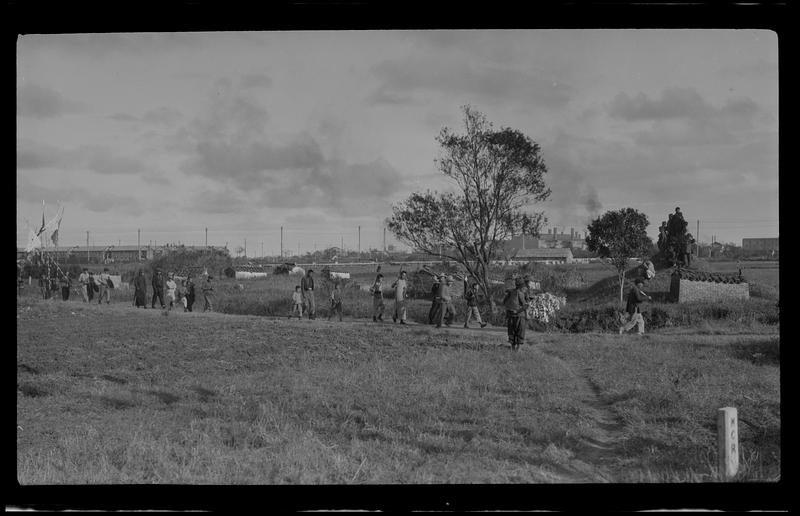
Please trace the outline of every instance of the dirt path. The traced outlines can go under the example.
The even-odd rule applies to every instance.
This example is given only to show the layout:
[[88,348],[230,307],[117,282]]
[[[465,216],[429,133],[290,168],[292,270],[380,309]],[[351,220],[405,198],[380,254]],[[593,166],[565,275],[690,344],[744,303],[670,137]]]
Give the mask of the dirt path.
[[590,378],[591,368],[578,369],[555,355],[537,350],[562,367],[570,374],[581,379],[582,388],[577,394],[581,402],[585,404],[595,425],[593,438],[581,438],[573,450],[574,456],[569,458],[563,465],[564,472],[577,482],[608,483],[615,481],[614,469],[620,453],[619,449],[624,439],[622,430],[624,425],[608,401],[604,400],[600,388]]

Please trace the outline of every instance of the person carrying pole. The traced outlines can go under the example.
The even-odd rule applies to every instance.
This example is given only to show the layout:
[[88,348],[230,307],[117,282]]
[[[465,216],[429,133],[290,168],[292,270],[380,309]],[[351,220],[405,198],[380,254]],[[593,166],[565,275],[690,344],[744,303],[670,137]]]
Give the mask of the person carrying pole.
[[78,280],[80,285],[82,297],[84,302],[89,302],[89,287],[90,289],[89,280],[89,274],[87,268],[83,268],[83,272],[79,275]]
[[138,308],[139,306],[146,310],[146,295],[147,289],[146,278],[143,269],[139,269],[137,275],[134,279],[134,306]]
[[382,281],[383,275],[379,273],[374,283],[370,288],[370,293],[372,294],[373,302],[373,322],[383,321],[383,314],[385,307],[383,300]]
[[155,308],[156,299],[158,299],[160,303],[161,308],[164,309],[166,308],[164,301],[164,290],[165,284],[163,275],[161,269],[156,269],[156,270],[151,281],[153,292],[151,303],[151,308]]
[[452,302],[452,297],[451,290],[453,281],[451,276],[446,276],[445,280],[439,284],[439,289],[437,295],[439,301],[440,309],[438,313],[439,318],[436,321],[436,328],[441,328],[442,323],[449,327],[454,320],[455,316],[455,311]]
[[467,310],[465,319],[464,328],[469,328],[468,324],[473,316],[478,323],[482,329],[488,324],[482,321],[481,315],[478,306],[477,300],[478,296],[478,292],[477,290],[478,284],[473,282],[465,292],[464,296],[467,304]]

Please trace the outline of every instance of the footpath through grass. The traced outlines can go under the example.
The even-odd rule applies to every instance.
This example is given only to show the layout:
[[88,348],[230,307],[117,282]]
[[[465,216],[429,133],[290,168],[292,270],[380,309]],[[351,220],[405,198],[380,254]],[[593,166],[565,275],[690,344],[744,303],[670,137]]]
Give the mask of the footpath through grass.
[[[507,349],[504,331],[450,329],[358,322],[344,323],[199,313],[162,315],[158,310],[139,311],[122,304],[97,306],[74,302],[27,300],[17,305],[17,477],[21,484],[82,483],[479,483],[713,480],[715,409],[733,404],[753,427],[742,425],[743,480],[776,480],[780,469],[779,346],[778,337],[659,335],[645,336],[529,334],[530,345],[514,355]],[[586,447],[591,442],[611,443],[598,452]]]

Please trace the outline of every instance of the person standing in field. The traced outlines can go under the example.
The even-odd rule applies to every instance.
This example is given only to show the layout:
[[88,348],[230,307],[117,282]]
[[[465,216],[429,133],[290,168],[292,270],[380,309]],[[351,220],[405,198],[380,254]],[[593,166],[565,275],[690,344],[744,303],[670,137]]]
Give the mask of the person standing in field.
[[187,312],[186,285],[186,279],[180,281],[177,293],[178,298],[183,306],[183,312]]
[[146,295],[147,289],[146,278],[142,269],[139,269],[137,275],[134,279],[134,304],[136,308],[141,307],[146,309]]
[[151,303],[151,308],[155,308],[156,299],[158,299],[160,303],[162,309],[166,308],[164,301],[164,290],[165,284],[163,275],[161,269],[156,269],[156,270],[151,281],[153,292]]
[[189,313],[193,311],[193,306],[196,297],[195,284],[191,273],[187,273],[185,293],[186,307]]
[[309,269],[301,281],[301,288],[309,319],[316,319],[315,301],[314,290],[313,270]]
[[166,295],[168,302],[168,308],[171,310],[175,306],[177,298],[176,297],[177,284],[174,279],[174,273],[170,272],[168,274],[168,278],[165,284],[166,290]]
[[342,296],[340,286],[338,282],[336,282],[331,293],[331,310],[328,317],[328,321],[332,318],[334,314],[338,314],[338,319],[341,323],[342,319]]
[[629,293],[626,305],[626,311],[629,321],[621,326],[618,331],[620,335],[637,326],[637,335],[644,335],[644,320],[639,309],[639,304],[647,299],[652,301],[652,298],[641,290],[643,283],[642,278],[637,278]]
[[452,296],[451,292],[452,284],[452,277],[447,275],[444,281],[440,282],[437,296],[439,300],[439,305],[438,318],[436,321],[436,328],[441,328],[442,323],[449,327],[455,318],[455,311],[452,302]]
[[93,301],[94,294],[99,291],[99,286],[95,277],[93,271],[89,271],[88,284],[88,301],[91,302]]
[[82,297],[84,302],[89,302],[89,276],[87,268],[83,268],[82,273],[78,276],[78,281],[80,285]]
[[503,302],[506,312],[508,335],[512,350],[515,351],[525,342],[525,332],[527,324],[527,311],[528,299],[526,293],[526,286],[524,278],[517,278],[515,281],[515,289],[508,290],[504,298]]
[[113,283],[110,277],[108,268],[104,268],[102,273],[100,274],[99,279],[100,295],[98,300],[98,304],[101,304],[104,298],[109,305],[110,303],[110,289],[113,288]]
[[432,301],[431,307],[429,311],[429,324],[434,324],[435,321],[439,320],[440,302],[439,293],[439,289],[442,279],[438,276],[434,275],[433,277],[434,281],[431,289]]
[[293,294],[292,295],[292,309],[288,318],[291,319],[294,314],[297,313],[298,320],[302,319],[304,299],[302,293],[300,285],[297,285]]
[[202,291],[204,298],[204,312],[209,311],[213,311],[212,299],[214,295],[214,291],[212,283],[213,276],[209,275],[208,274],[206,282],[202,285]]
[[395,300],[393,318],[393,322],[397,322],[398,318],[400,320],[400,324],[406,324],[407,312],[406,306],[407,290],[407,275],[406,271],[400,271],[400,277],[392,284],[395,294]]
[[467,305],[467,311],[465,319],[464,328],[469,328],[468,324],[473,316],[483,329],[488,323],[483,322],[478,307],[478,296],[477,283],[472,283],[469,288],[465,292],[465,298]]
[[383,274],[378,274],[374,283],[369,290],[373,298],[373,322],[383,321],[383,314],[385,307],[383,300],[382,283]]

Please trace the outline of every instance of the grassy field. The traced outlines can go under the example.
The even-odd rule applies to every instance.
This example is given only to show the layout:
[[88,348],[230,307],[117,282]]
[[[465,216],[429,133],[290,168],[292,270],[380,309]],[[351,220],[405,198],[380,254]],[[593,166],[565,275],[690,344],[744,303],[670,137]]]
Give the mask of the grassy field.
[[520,353],[510,353],[503,329],[441,329],[420,325],[402,327],[357,320],[344,323],[208,313],[162,315],[160,310],[134,310],[120,294],[111,306],[40,300],[29,291],[17,303],[17,476],[21,484],[126,483],[270,484],[673,482],[715,481],[715,416],[718,407],[733,406],[739,409],[742,464],[738,481],[774,481],[780,479],[779,335],[720,330],[704,335],[694,329],[671,328],[641,337],[605,333],[563,334],[530,333]]

